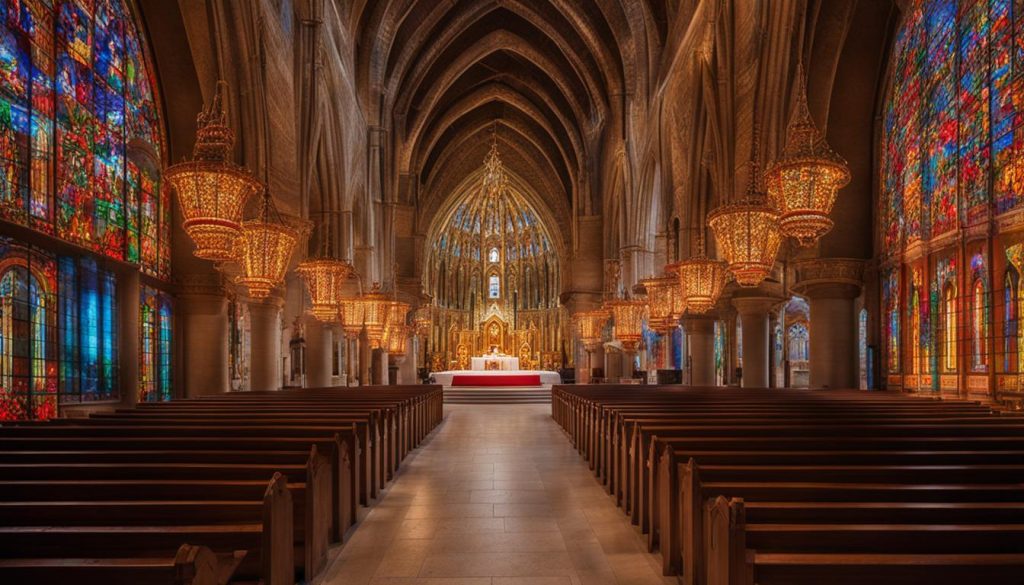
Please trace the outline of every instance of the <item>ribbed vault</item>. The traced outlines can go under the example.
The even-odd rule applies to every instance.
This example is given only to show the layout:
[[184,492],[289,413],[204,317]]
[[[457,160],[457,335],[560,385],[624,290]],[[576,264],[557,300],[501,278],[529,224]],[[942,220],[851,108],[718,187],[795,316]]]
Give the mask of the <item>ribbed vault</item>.
[[497,127],[501,151],[508,172],[537,195],[542,212],[570,231],[582,209],[600,209],[599,170],[625,132],[625,95],[643,100],[655,78],[669,13],[676,3],[651,0],[382,0],[359,4],[352,15],[357,43],[356,74],[368,122],[385,130],[390,144],[388,165],[395,175],[412,178],[402,185],[415,185],[415,195],[394,194],[418,206],[417,229],[422,233],[466,181],[477,171],[490,146],[492,130]]

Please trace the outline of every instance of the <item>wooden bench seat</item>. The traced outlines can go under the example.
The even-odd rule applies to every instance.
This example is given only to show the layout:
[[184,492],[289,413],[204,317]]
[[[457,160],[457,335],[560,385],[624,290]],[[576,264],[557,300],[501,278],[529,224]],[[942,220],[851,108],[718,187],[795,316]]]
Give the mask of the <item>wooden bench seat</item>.
[[130,585],[164,583],[178,585],[223,585],[227,584],[246,555],[245,551],[236,551],[222,555],[215,555],[209,548],[184,544],[171,556],[116,558],[28,558],[0,559],[0,581],[7,583],[30,583],[34,585]]

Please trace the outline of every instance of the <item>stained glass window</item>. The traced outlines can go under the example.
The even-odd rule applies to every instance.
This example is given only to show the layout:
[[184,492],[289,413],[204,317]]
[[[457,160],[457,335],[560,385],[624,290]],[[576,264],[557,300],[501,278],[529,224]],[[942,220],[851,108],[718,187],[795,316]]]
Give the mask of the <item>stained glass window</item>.
[[23,245],[8,238],[0,238],[0,420],[47,419],[56,415],[57,408],[58,368],[57,344],[56,261],[52,255]]
[[956,290],[951,284],[945,288],[943,296],[943,343],[944,367],[947,372],[955,372],[957,368],[957,322],[956,299]]
[[170,296],[144,284],[141,288],[140,309],[140,335],[139,402],[147,402],[169,401],[173,396],[173,389],[171,377],[171,367],[173,347],[172,342],[172,306]]
[[895,39],[890,69],[891,87],[883,116],[882,181],[885,204],[881,213],[885,248],[893,254],[906,242],[938,236],[967,223],[983,220],[991,202],[999,213],[1019,207],[1024,189],[1024,77],[1024,3],[1020,0],[909,0]]
[[113,399],[117,397],[117,343],[118,345],[116,279],[112,272],[99,268],[94,259],[63,257],[59,259],[58,276],[58,304],[60,316],[60,394],[62,403]]
[[132,14],[123,0],[24,0],[0,3],[0,217],[61,237],[106,256],[139,264],[146,273],[165,278],[169,276],[170,210],[166,189],[161,189],[160,174],[165,150],[151,72]]
[[891,269],[883,282],[883,301],[886,313],[886,318],[884,322],[887,364],[889,373],[900,373],[900,298],[899,273],[898,269]]
[[868,314],[866,309],[861,309],[858,316],[858,351],[859,373],[859,389],[868,389],[868,362],[867,339],[867,334]]
[[1004,308],[1003,369],[1004,373],[1014,373],[1018,371],[1018,334],[1019,328],[1018,285],[1018,277],[1014,268],[1008,268],[1004,282]]

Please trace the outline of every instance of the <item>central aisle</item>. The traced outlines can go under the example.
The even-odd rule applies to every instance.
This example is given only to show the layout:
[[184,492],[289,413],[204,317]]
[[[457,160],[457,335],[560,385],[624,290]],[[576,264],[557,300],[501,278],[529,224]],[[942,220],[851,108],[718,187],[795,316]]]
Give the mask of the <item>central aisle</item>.
[[465,585],[674,585],[676,579],[661,577],[658,557],[646,553],[639,535],[601,487],[550,416],[550,405],[445,405],[446,421],[408,460],[380,503],[370,511],[326,574],[325,583],[332,585],[439,585],[443,584]]

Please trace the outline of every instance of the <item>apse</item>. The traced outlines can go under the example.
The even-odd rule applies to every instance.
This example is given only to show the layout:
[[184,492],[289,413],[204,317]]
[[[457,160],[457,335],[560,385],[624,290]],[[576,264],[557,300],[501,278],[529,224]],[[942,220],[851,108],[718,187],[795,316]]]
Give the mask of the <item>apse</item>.
[[430,227],[424,263],[423,288],[432,297],[435,313],[432,359],[437,363],[458,366],[469,356],[492,350],[518,356],[521,364],[538,366],[562,364],[562,312],[558,300],[560,288],[559,253],[543,208],[534,204],[538,197],[523,180],[506,171],[496,139],[480,169],[469,176],[460,188],[452,194]]

